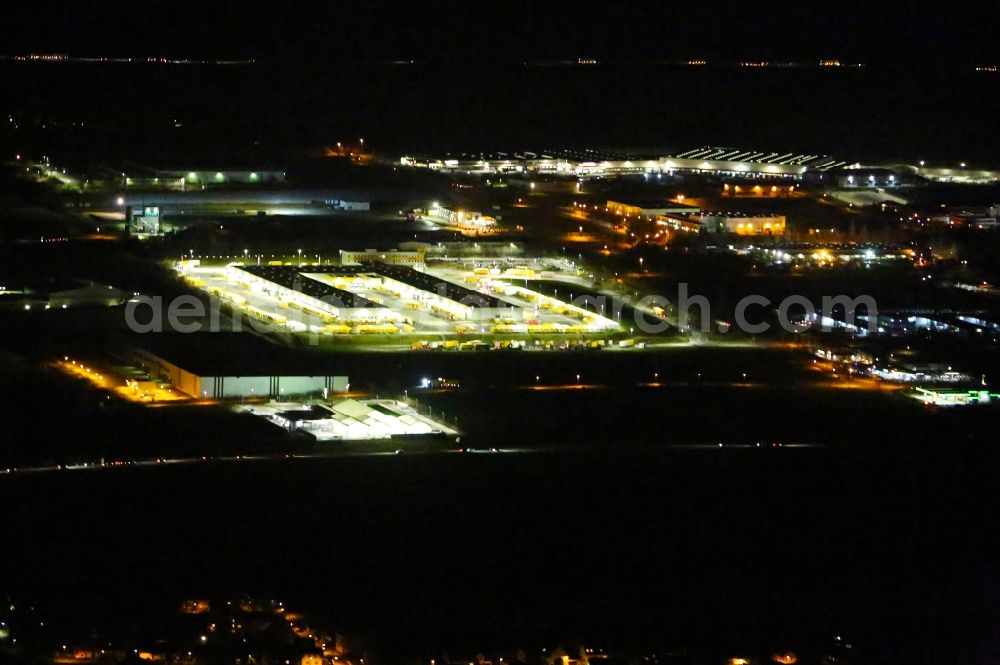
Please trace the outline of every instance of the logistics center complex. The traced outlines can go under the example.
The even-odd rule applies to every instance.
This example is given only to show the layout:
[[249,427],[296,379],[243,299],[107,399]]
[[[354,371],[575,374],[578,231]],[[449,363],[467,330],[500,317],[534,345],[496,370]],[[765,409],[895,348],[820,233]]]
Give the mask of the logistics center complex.
[[531,268],[517,267],[504,269],[479,267],[468,269],[450,266],[434,270],[384,263],[333,266],[324,264],[203,266],[197,261],[182,261],[177,267],[189,284],[203,290],[250,317],[290,331],[330,335],[423,333],[446,334],[486,333],[521,334],[610,332],[619,330],[618,323],[578,305],[532,290],[528,285],[538,277]]

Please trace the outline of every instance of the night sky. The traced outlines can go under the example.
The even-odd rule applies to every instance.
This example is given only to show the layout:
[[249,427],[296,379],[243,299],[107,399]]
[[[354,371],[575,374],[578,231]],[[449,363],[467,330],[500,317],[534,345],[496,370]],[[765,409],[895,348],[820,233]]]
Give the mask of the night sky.
[[705,1],[569,2],[391,2],[386,0],[338,2],[235,3],[123,2],[22,2],[6,6],[0,28],[0,49],[8,54],[49,51],[80,55],[137,56],[160,55],[213,58],[257,58],[263,60],[328,60],[332,63],[362,60],[403,59],[476,61],[590,57],[610,59],[705,58],[719,60],[763,59],[808,61],[828,57],[878,64],[990,64],[1000,59],[1000,48],[993,29],[1000,24],[1000,7],[995,3],[810,2],[778,3]]

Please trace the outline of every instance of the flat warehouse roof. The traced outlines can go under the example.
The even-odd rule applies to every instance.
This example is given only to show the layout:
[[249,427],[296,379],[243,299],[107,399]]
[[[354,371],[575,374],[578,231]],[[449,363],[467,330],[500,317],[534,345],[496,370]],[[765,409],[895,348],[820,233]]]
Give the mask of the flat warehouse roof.
[[403,266],[394,266],[383,264],[372,264],[367,267],[367,272],[374,272],[416,288],[434,293],[439,293],[451,300],[465,304],[471,307],[488,307],[492,308],[509,307],[514,307],[513,304],[503,301],[491,295],[485,294],[442,279],[430,274],[419,272],[411,268]]
[[341,359],[327,354],[300,349],[292,349],[269,342],[262,336],[237,332],[199,332],[190,334],[176,333],[159,333],[135,334],[127,340],[132,350],[144,351],[199,376],[326,376],[347,375]]
[[[241,268],[246,272],[286,288],[300,292],[308,296],[333,303],[341,303],[344,308],[381,308],[385,306],[357,294],[317,281],[305,275],[306,270],[290,266],[249,266]],[[311,270],[307,272],[324,274],[330,271],[323,269]]]
[[489,294],[482,293],[448,281],[427,273],[419,272],[409,267],[373,262],[358,266],[249,266],[240,268],[247,272],[290,289],[294,289],[297,282],[300,286],[299,290],[308,295],[319,298],[328,295],[344,302],[346,307],[384,307],[360,296],[308,278],[305,274],[349,275],[353,276],[366,274],[383,276],[421,290],[437,294],[456,302],[461,302],[469,307],[512,308],[516,306]]

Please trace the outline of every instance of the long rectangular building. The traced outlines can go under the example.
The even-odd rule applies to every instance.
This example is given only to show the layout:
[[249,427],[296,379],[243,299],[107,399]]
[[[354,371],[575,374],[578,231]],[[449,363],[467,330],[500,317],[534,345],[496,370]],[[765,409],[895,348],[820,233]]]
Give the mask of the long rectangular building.
[[367,308],[385,308],[382,304],[373,301],[360,295],[311,278],[306,273],[315,273],[330,274],[329,268],[305,269],[293,266],[243,266],[241,270],[277,287],[275,295],[292,295],[303,296],[326,304],[339,303],[341,307],[350,309]]
[[135,346],[130,351],[130,360],[144,369],[151,375],[166,380],[178,390],[196,399],[273,398],[295,396],[327,396],[333,393],[348,391],[348,376],[323,375],[281,374],[260,371],[259,363],[252,358],[237,366],[231,362],[203,361],[189,353],[175,353],[168,349],[153,349]]
[[407,301],[423,303],[433,310],[454,320],[487,320],[499,316],[510,316],[518,307],[497,297],[403,265],[391,265],[384,263],[367,263],[362,265],[256,266],[231,266],[227,269],[230,279],[244,283],[293,306],[302,306],[338,318],[381,320],[397,320],[400,315],[374,299],[373,291],[381,291]]
[[799,179],[808,172],[824,172],[848,167],[848,162],[820,154],[773,151],[747,150],[732,148],[702,147],[664,156],[638,157],[598,150],[554,150],[448,154],[437,156],[404,156],[399,160],[402,166],[459,174],[528,176],[532,175],[586,178],[634,174],[697,173],[738,176]]

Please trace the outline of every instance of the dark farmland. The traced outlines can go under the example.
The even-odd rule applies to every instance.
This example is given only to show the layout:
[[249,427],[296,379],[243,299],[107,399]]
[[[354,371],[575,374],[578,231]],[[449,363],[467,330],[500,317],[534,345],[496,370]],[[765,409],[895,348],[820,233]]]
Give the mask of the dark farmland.
[[[177,597],[249,593],[274,596],[332,617],[345,632],[371,637],[388,662],[408,662],[443,649],[544,646],[575,639],[628,648],[740,649],[781,643],[804,649],[842,633],[872,662],[986,661],[995,650],[997,565],[993,554],[997,505],[994,409],[930,411],[902,397],[829,387],[801,366],[808,361],[784,350],[700,348],[657,352],[324,354],[352,375],[369,368],[363,388],[392,394],[405,389],[423,405],[459,421],[465,447],[503,451],[456,453],[452,443],[401,455],[305,460],[218,462],[177,467],[71,471],[0,478],[0,499],[8,508],[0,566],[12,572],[4,587],[71,617],[124,616]],[[282,452],[291,443],[276,434],[201,416],[182,429],[170,425],[170,410],[134,411],[104,438],[150,455],[242,444],[251,450]],[[423,375],[458,377],[462,392],[419,392],[412,387]],[[77,445],[72,431],[63,430],[66,450]]]
[[231,464],[175,470],[123,470],[4,479],[0,497],[10,509],[4,527],[3,569],[17,572],[5,586],[68,613],[120,616],[175,597],[247,592],[269,594],[331,616],[342,629],[375,638],[390,663],[442,648],[541,645],[574,638],[611,646],[743,648],[761,644],[807,645],[844,633],[869,661],[939,662],[944,656],[986,662],[995,640],[997,570],[990,528],[996,517],[995,462],[959,441],[898,442],[895,455],[826,449],[792,450],[683,451],[660,448],[565,451],[557,454],[473,454]]

